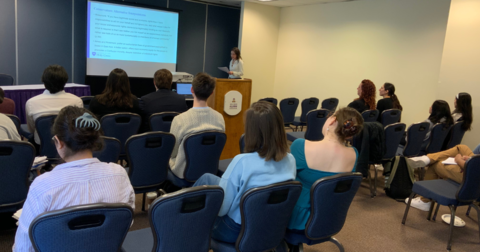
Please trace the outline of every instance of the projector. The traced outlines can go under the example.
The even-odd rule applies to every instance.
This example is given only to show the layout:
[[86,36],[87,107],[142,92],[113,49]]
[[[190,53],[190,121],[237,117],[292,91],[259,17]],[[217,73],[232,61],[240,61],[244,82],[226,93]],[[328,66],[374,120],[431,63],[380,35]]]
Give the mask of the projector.
[[173,78],[172,82],[178,82],[187,83],[191,83],[193,80],[194,76],[191,74],[184,72],[172,72]]

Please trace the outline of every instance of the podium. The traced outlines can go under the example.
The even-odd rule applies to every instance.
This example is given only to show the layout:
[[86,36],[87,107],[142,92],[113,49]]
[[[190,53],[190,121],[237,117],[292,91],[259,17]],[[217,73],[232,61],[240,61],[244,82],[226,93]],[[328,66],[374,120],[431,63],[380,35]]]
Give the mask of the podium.
[[[224,116],[227,139],[224,149],[220,158],[221,160],[233,158],[240,153],[239,142],[241,135],[244,134],[244,114],[251,104],[252,79],[220,79],[216,78],[216,87],[213,93],[207,101],[207,105]],[[239,103],[239,99],[234,99],[240,94],[241,94],[241,104]],[[233,113],[239,113],[234,115],[229,115]],[[227,94],[227,104],[225,98]],[[230,92],[232,91],[238,91],[236,92]]]

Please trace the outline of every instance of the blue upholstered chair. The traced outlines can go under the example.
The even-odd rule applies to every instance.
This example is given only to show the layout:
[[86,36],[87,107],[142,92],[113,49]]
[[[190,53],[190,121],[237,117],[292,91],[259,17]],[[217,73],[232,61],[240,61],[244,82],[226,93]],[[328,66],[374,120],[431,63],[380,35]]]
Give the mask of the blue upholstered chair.
[[89,108],[89,107],[91,100],[95,97],[93,96],[84,96],[80,97],[83,103],[83,107],[88,110]]
[[452,127],[445,127],[445,124],[439,123],[437,123],[432,129],[430,134],[429,143],[425,151],[425,154],[440,152],[449,132]]
[[[10,114],[6,114],[6,116],[7,116],[12,120],[15,125],[20,136],[22,136],[27,139],[29,139],[33,138],[33,134],[22,129],[22,125],[20,119],[15,115]],[[26,124],[25,125],[26,127]]]
[[23,204],[26,199],[29,187],[28,176],[34,160],[35,154],[35,149],[33,145],[27,142],[3,140],[0,143],[0,208],[0,212],[14,212],[23,207]]
[[308,112],[306,117],[307,123],[307,128],[306,132],[287,132],[287,139],[292,142],[298,138],[304,138],[311,141],[318,141],[323,140],[324,137],[322,131],[324,125],[326,121],[331,113],[329,110],[323,109],[318,109]]
[[362,177],[361,173],[345,173],[319,179],[313,184],[310,190],[311,209],[310,216],[307,222],[305,229],[301,232],[291,230],[287,230],[285,237],[285,241],[295,250],[303,252],[303,244],[312,245],[330,241],[336,244],[341,252],[345,251],[340,242],[333,237],[335,235],[340,232],[344,225],[349,208],[354,197],[362,181]]
[[400,122],[402,111],[397,109],[390,109],[382,112],[381,117],[381,121],[384,127],[394,123]]
[[322,109],[326,109],[330,111],[335,112],[336,109],[339,103],[339,100],[336,98],[329,98],[324,100],[323,99],[321,106]]
[[180,114],[181,113],[173,112],[164,112],[160,113],[156,113],[151,115],[149,119],[150,127],[150,131],[155,131],[170,132],[171,124],[172,122],[174,117]]
[[117,138],[122,144],[122,149],[120,159],[125,159],[125,144],[128,138],[138,133],[139,129],[141,125],[141,118],[138,114],[130,113],[116,113],[112,114],[106,115],[101,118],[101,125],[105,136]]
[[121,150],[121,144],[119,140],[115,138],[111,137],[100,136],[103,139],[104,145],[103,149],[98,151],[93,152],[93,157],[97,158],[98,159],[102,162],[110,163],[116,163],[118,162]]
[[278,100],[275,98],[271,97],[267,97],[267,98],[260,99],[259,101],[267,101],[272,103],[275,104],[276,107],[278,103]]
[[301,131],[303,131],[303,126],[307,126],[307,120],[306,116],[309,111],[317,109],[317,108],[319,104],[319,99],[314,97],[304,99],[301,104],[301,110],[302,108],[301,116],[297,117],[296,116],[292,125],[296,126],[295,131],[299,131],[298,130],[299,125],[301,127]]
[[188,187],[194,184],[196,180],[206,173],[217,174],[220,157],[226,142],[226,135],[224,132],[216,131],[203,131],[205,132],[196,133],[185,137],[184,143],[184,147],[186,162],[186,166],[184,170],[184,179],[177,177],[169,168],[168,173],[168,180],[178,187]]
[[41,142],[40,147],[39,156],[47,156],[48,160],[56,161],[60,160],[59,156],[56,149],[55,145],[52,139],[53,135],[51,130],[54,122],[58,114],[51,114],[49,115],[45,115],[38,117],[35,121],[35,127]]
[[34,219],[31,224],[29,230],[30,239],[36,252],[65,251],[119,251],[132,222],[133,218],[133,210],[128,204],[98,203],[100,204],[82,205],[70,207],[60,210],[45,212]]
[[452,148],[456,146],[457,145],[461,144],[462,141],[465,133],[466,131],[462,129],[463,121],[459,121],[461,122],[456,122],[453,126],[450,131],[450,137],[447,139],[448,141],[444,150]]
[[149,210],[150,228],[143,229],[129,232],[123,245],[124,252],[152,252],[183,252],[187,251],[204,252],[208,252],[210,247],[210,234],[221,207],[223,201],[224,195],[223,189],[218,186],[201,186],[199,187],[186,188],[174,193],[166,194],[160,197],[153,202]]
[[363,112],[362,111],[362,116],[364,120],[364,122],[376,122],[378,120],[379,112],[378,110],[368,110]]
[[295,118],[295,114],[299,104],[299,100],[296,98],[287,98],[280,101],[280,110],[282,114],[283,118],[284,124],[286,127],[290,127],[293,122]]
[[274,249],[277,251],[286,251],[285,245],[283,239],[294,207],[300,195],[302,188],[301,183],[297,181],[289,181],[248,190],[242,197],[240,203],[241,219],[242,221],[240,234],[235,244],[220,241],[212,239],[211,247],[214,252],[259,251],[270,251]]
[[411,157],[416,156],[420,153],[423,141],[424,141],[425,137],[428,132],[430,125],[428,122],[423,122],[419,123],[415,123],[409,126],[407,130],[407,139],[406,144],[403,151],[403,156],[407,157]]
[[[411,202],[415,194],[417,194],[431,200],[432,202],[430,210],[428,214],[427,220],[431,219],[435,203],[438,204],[432,220],[435,221],[438,210],[440,205],[449,206],[451,213],[451,220],[455,220],[455,216],[457,207],[460,206],[470,205],[478,199],[480,198],[480,155],[475,155],[466,162],[463,174],[463,180],[461,184],[459,184],[450,180],[444,180],[440,179],[436,180],[417,181],[413,184],[412,193],[409,197],[402,222],[402,224],[405,224]],[[450,233],[447,245],[447,250],[450,251],[451,247],[454,224],[455,221],[451,221],[450,226]]]
[[0,72],[0,86],[10,86],[15,84],[15,80],[14,80],[13,76],[6,74],[1,74]]
[[167,179],[167,176],[169,168],[169,162],[171,154],[175,145],[175,137],[173,134],[162,132],[151,132],[133,136],[128,139],[126,143],[126,149],[130,167],[128,172],[132,186],[136,194],[143,193],[142,210],[145,211],[145,201],[146,193],[155,191],[159,189]]

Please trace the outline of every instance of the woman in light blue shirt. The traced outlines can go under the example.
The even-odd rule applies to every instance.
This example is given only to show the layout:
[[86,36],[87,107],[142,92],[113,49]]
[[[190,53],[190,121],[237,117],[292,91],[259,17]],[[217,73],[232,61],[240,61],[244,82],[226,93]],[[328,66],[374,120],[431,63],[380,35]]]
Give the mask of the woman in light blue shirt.
[[241,79],[243,75],[243,61],[242,59],[240,50],[236,47],[234,47],[231,51],[231,56],[232,60],[230,61],[229,68],[230,72],[229,73],[229,79]]
[[263,101],[255,102],[246,112],[245,127],[245,154],[237,155],[230,164],[221,178],[211,174],[204,174],[193,186],[208,185],[219,185],[223,188],[225,196],[219,215],[213,227],[212,237],[217,240],[231,243],[235,243],[241,228],[240,201],[244,193],[249,189],[264,186],[295,179],[296,171],[294,157],[288,153],[288,146],[281,113],[275,105],[269,102]]
[[305,226],[310,216],[310,211],[311,207],[310,200],[310,190],[313,184],[318,180],[324,177],[331,176],[341,173],[354,171],[358,154],[357,150],[353,147],[346,147],[346,139],[352,137],[362,130],[363,126],[363,118],[357,110],[350,108],[342,108],[328,118],[323,127],[322,132],[324,136],[324,140],[315,142],[302,139],[295,140],[291,146],[291,152],[296,161],[297,175],[296,180],[302,182],[302,191],[293,211],[288,228],[294,231],[304,234]]

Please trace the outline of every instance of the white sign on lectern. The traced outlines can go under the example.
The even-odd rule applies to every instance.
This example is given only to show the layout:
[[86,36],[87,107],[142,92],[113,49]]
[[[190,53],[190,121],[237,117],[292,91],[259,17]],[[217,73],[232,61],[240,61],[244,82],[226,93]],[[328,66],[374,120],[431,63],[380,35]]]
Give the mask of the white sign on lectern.
[[230,91],[225,94],[224,107],[224,109],[225,113],[231,116],[234,116],[240,113],[242,109],[242,95],[240,92],[236,91]]

